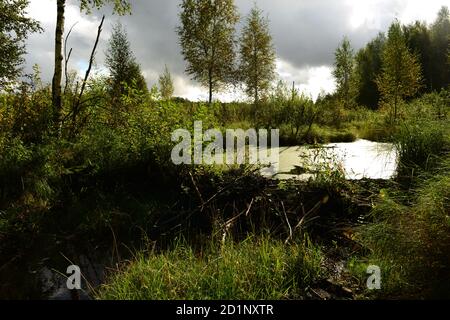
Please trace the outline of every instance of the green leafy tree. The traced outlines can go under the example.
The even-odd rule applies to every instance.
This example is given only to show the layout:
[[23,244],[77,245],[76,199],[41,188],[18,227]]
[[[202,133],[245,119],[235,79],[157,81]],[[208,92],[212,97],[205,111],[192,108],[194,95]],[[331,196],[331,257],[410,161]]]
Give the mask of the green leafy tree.
[[218,92],[224,85],[231,82],[234,76],[235,46],[235,26],[239,19],[236,7],[233,0],[184,0],[181,4],[181,11],[180,16],[181,24],[177,29],[184,58],[187,63],[186,73],[192,76],[194,80],[198,81],[204,86],[209,88],[209,102],[212,102],[214,92]]
[[166,100],[170,100],[172,98],[174,91],[174,87],[172,78],[167,66],[166,64],[164,72],[159,78],[159,82],[160,92],[162,99]]
[[348,108],[354,104],[355,91],[354,64],[354,53],[349,40],[346,36],[337,49],[335,53],[335,60],[333,74],[336,80],[337,86],[337,93],[339,97],[340,101],[342,101],[344,108]]
[[363,105],[375,110],[378,106],[378,103],[380,99],[380,94],[375,79],[382,73],[382,54],[386,40],[384,34],[380,33],[375,39],[370,42],[358,52],[355,59],[356,63],[355,77],[356,76],[358,85],[356,101],[359,105]]
[[431,34],[429,29],[427,25],[422,22],[416,21],[415,23],[407,26],[404,26],[403,29],[404,36],[408,47],[417,57],[422,68],[422,72],[424,80],[424,90],[430,92],[433,90],[433,51],[431,43]]
[[[52,99],[54,119],[57,128],[61,122],[62,104],[62,89],[63,59],[63,40],[65,17],[65,12],[66,0],[56,0],[57,10],[57,18],[55,30],[55,54],[54,71],[52,83]],[[98,9],[107,4],[111,4],[115,13],[121,14],[125,14],[131,11],[129,0],[79,0],[81,11],[90,14],[92,9]]]
[[449,48],[448,55],[447,64],[448,64],[450,68],[450,50]]
[[385,102],[391,104],[393,108],[392,116],[394,121],[397,119],[398,107],[399,103],[405,98],[410,97],[415,95],[421,86],[421,68],[417,60],[416,56],[409,51],[404,38],[399,21],[395,21],[390,27],[388,34],[388,38],[383,52],[382,61],[382,74],[378,77],[376,81],[379,89]]
[[261,95],[265,94],[269,88],[275,76],[275,64],[276,54],[269,28],[269,19],[262,16],[262,11],[255,6],[251,11],[246,20],[240,40],[240,66],[241,80],[244,82],[247,95],[253,98],[255,104],[257,104]]
[[42,30],[38,22],[26,16],[26,9],[29,3],[29,0],[0,0],[0,90],[9,83],[17,78],[21,73],[24,60],[23,56],[26,52],[25,41],[30,33],[37,32]]
[[315,120],[317,114],[314,108],[314,103],[311,98],[302,93],[299,93],[297,89],[293,85],[290,95],[291,95],[286,101],[286,105],[283,110],[284,116],[284,122],[288,124],[290,128],[291,134],[291,138],[294,143],[300,138],[301,142],[307,137],[311,130],[313,124]]
[[448,7],[444,6],[440,10],[437,18],[431,27],[431,34],[432,42],[431,47],[433,51],[432,55],[433,67],[433,77],[432,82],[433,90],[439,90],[448,87],[450,83],[450,69],[447,64],[448,55],[448,51],[450,48],[450,13]]
[[105,64],[109,68],[112,96],[115,98],[119,98],[126,92],[127,88],[132,87],[144,92],[148,92],[147,86],[139,65],[136,60],[131,48],[126,31],[120,23],[118,23],[113,27],[113,31],[109,42],[109,46],[107,50]]

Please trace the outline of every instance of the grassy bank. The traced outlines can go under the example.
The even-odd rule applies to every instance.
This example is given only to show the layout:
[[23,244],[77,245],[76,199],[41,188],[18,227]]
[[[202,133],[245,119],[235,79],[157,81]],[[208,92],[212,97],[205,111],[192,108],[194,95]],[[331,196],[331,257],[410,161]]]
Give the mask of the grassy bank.
[[186,300],[212,299],[235,300],[292,299],[301,298],[305,293],[305,289],[323,276],[323,257],[320,249],[307,240],[298,243],[287,245],[278,240],[271,240],[267,237],[257,238],[250,237],[236,244],[232,240],[218,241],[212,241],[205,247],[196,250],[180,242],[176,243],[170,251],[159,253],[153,252],[141,253],[131,262],[121,270],[113,273],[108,283],[99,289],[97,297],[101,299],[151,300],[181,299]]
[[357,239],[365,251],[349,263],[350,268],[363,283],[366,277],[365,271],[368,265],[376,265],[381,267],[383,278],[382,290],[375,292],[366,292],[369,296],[379,298],[450,298],[450,279],[449,274],[450,258],[450,202],[450,127],[447,122],[438,121],[424,125],[423,119],[404,123],[396,136],[396,142],[399,152],[399,174],[396,187],[380,190],[377,202],[367,218],[369,223],[357,229]]
[[358,238],[364,248],[368,250],[368,255],[351,262],[351,267],[360,279],[362,284],[366,277],[365,270],[368,265],[379,265],[382,271],[383,279],[382,291],[367,293],[376,297],[403,298],[450,298],[450,279],[448,270],[450,263],[450,218],[449,214],[450,186],[448,159],[445,166],[439,174],[421,183],[419,187],[413,191],[411,203],[405,203],[404,197],[393,190],[385,191],[378,203],[371,213],[371,223],[358,229]]

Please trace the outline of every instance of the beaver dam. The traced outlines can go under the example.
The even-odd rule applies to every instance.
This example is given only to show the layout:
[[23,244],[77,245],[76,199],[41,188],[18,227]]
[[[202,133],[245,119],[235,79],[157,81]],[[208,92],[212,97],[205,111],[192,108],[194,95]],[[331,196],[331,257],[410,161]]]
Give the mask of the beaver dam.
[[[239,169],[229,169],[217,175],[210,172],[183,172],[156,184],[151,181],[156,178],[144,174],[146,168],[137,168],[135,174],[124,177],[116,176],[94,185],[83,193],[74,202],[68,201],[46,214],[48,221],[62,219],[92,212],[105,216],[105,220],[96,223],[94,234],[78,227],[63,229],[57,222],[44,227],[49,232],[43,232],[25,247],[13,253],[0,272],[9,274],[8,281],[2,283],[2,296],[20,298],[68,299],[73,298],[66,288],[65,272],[68,264],[75,263],[84,270],[84,297],[88,297],[96,287],[102,284],[108,274],[136,252],[151,244],[163,252],[180,235],[185,238],[195,247],[202,247],[203,242],[215,236],[221,238],[228,234],[236,240],[243,239],[250,234],[268,231],[273,236],[288,242],[304,230],[327,243],[334,241],[344,242],[344,248],[352,242],[344,235],[350,227],[364,222],[364,214],[369,211],[381,187],[389,184],[396,171],[396,154],[393,145],[359,140],[353,143],[328,144],[323,147],[298,147],[280,148],[280,173],[273,180],[255,173],[259,170]],[[319,182],[314,177],[320,172],[330,180]],[[332,176],[337,169],[346,176]],[[128,186],[124,192],[122,185]]]

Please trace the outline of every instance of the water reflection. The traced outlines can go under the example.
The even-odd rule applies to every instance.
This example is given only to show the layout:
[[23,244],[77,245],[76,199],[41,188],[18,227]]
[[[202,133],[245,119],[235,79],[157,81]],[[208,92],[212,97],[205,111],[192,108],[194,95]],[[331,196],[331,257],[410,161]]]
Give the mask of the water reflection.
[[390,179],[394,177],[396,173],[398,162],[398,156],[395,147],[389,143],[372,142],[367,140],[358,140],[351,143],[335,143],[324,145],[320,147],[311,147],[303,146],[279,148],[279,173],[272,177],[278,179],[295,179],[306,180],[314,175],[314,170],[319,170],[324,163],[327,163],[334,167],[339,166],[345,174],[345,177],[350,180],[371,179]]

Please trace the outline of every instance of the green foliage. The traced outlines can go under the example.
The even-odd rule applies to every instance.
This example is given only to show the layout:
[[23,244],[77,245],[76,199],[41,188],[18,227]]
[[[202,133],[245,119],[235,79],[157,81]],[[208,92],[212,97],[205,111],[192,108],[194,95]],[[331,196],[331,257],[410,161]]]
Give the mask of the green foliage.
[[103,6],[107,4],[112,4],[114,12],[123,15],[131,12],[131,5],[129,0],[80,0],[80,9],[85,12],[89,14],[91,13],[92,8],[100,9]]
[[436,120],[445,120],[449,118],[450,114],[450,90],[442,90],[438,93],[434,92],[432,93],[426,94],[416,100],[412,102],[415,108],[416,113],[411,112],[411,114],[415,115],[419,118],[428,118]]
[[380,33],[376,38],[367,44],[365,48],[361,49],[356,56],[356,74],[358,85],[358,94],[356,100],[358,104],[366,106],[372,109],[376,109],[378,107],[378,103],[380,99],[380,93],[374,80],[378,78],[382,70],[382,54],[386,40],[384,34]]
[[426,24],[422,22],[416,21],[415,23],[407,26],[403,26],[403,33],[406,40],[407,45],[411,52],[415,54],[417,57],[422,69],[423,78],[424,82],[423,91],[431,92],[434,89],[433,84],[433,70],[432,70],[434,62],[432,57],[433,53],[431,34],[430,30]]
[[20,137],[26,144],[35,143],[41,143],[46,136],[51,122],[51,117],[52,113],[49,104],[51,100],[51,95],[48,87],[42,87],[34,83],[22,83],[20,87],[20,92],[13,94],[4,94],[0,100],[0,121],[1,131],[5,134]]
[[303,94],[298,94],[298,92],[294,92],[291,100],[286,102],[287,104],[282,111],[282,122],[288,124],[291,130],[291,136],[295,141],[299,137],[303,138],[307,136],[316,117],[317,113],[313,101],[308,97]]
[[116,98],[122,96],[125,92],[125,87],[132,85],[136,88],[142,91],[148,91],[145,80],[141,72],[139,64],[137,63],[133,53],[131,50],[126,31],[123,28],[121,24],[117,23],[113,28],[113,32],[109,42],[109,46],[106,54],[106,58],[105,62],[109,70],[111,77],[111,96]]
[[337,129],[333,127],[324,126],[320,126],[314,123],[308,133],[304,138],[306,142],[311,144],[322,143],[348,142],[353,142],[358,138],[355,134],[351,129],[345,128],[341,128]]
[[340,45],[336,50],[335,54],[335,58],[333,74],[336,80],[337,84],[337,94],[343,104],[344,109],[348,109],[354,105],[355,93],[356,85],[356,79],[354,75],[354,54],[349,40],[345,37]]
[[[423,80],[423,86],[418,88],[420,93],[429,93],[447,88],[450,83],[450,72],[448,67],[448,54],[450,47],[450,18],[448,8],[444,6],[440,10],[434,23],[430,25],[417,21],[411,24],[401,26],[401,30],[398,29],[399,25],[397,21],[393,24],[398,26],[396,34],[403,36],[398,36],[396,42],[401,43],[400,38],[403,38],[409,51],[416,59],[421,68]],[[385,46],[386,42],[385,35],[381,33],[356,54],[356,72],[359,85],[357,100],[358,104],[364,105],[373,109],[377,108],[381,93],[375,81],[381,77],[382,67],[382,59],[385,59]],[[408,70],[402,73],[407,74]],[[396,52],[405,51],[403,49]],[[413,85],[413,91],[416,92]]]
[[397,121],[398,105],[401,103],[402,99],[414,96],[420,88],[422,78],[420,65],[418,64],[416,56],[410,53],[406,45],[401,27],[399,22],[394,22],[389,29],[387,42],[384,48],[382,59],[382,73],[376,80],[378,88],[385,102],[392,104],[392,120]]
[[162,99],[166,100],[170,100],[172,98],[174,91],[174,87],[172,78],[168,68],[166,64],[164,72],[159,78],[159,91],[160,89]]
[[269,23],[268,19],[262,17],[263,12],[255,6],[246,19],[246,23],[242,31],[240,42],[240,75],[245,85],[245,90],[248,96],[252,98],[256,105],[259,101],[260,97],[265,95],[270,87],[271,82],[275,76],[275,62],[276,54],[269,28]]
[[214,92],[218,92],[223,85],[228,83],[233,80],[235,56],[235,26],[239,19],[236,7],[233,0],[218,0],[214,1],[206,0],[183,0],[180,6],[181,10],[180,16],[181,24],[177,29],[184,58],[187,63],[186,72],[199,82],[204,86],[209,88],[209,103],[212,103],[212,96]]
[[272,91],[271,95],[262,103],[261,102],[251,114],[253,119],[256,123],[256,127],[267,128],[276,128],[281,130],[283,143],[294,144],[302,143],[310,131],[313,124],[317,116],[318,111],[314,103],[311,98],[302,93],[299,93],[297,89],[293,88],[289,90],[286,83],[280,80]]
[[0,90],[4,89],[7,84],[15,80],[21,73],[22,69],[22,65],[24,61],[23,56],[26,52],[25,45],[25,41],[30,33],[41,32],[42,29],[37,21],[28,17],[26,9],[29,4],[29,0],[2,0],[0,3],[0,10],[1,14],[0,23]]
[[6,136],[2,136],[0,142],[0,175],[7,181],[13,180],[5,178],[8,176],[16,178],[26,164],[31,160],[32,156],[32,151],[26,147],[20,138],[16,137]]
[[431,27],[431,34],[432,44],[431,42],[433,64],[432,69],[433,73],[432,84],[434,90],[446,89],[450,84],[450,69],[447,64],[448,60],[448,54],[450,47],[450,13],[447,6],[443,6],[438,13],[438,15]]

